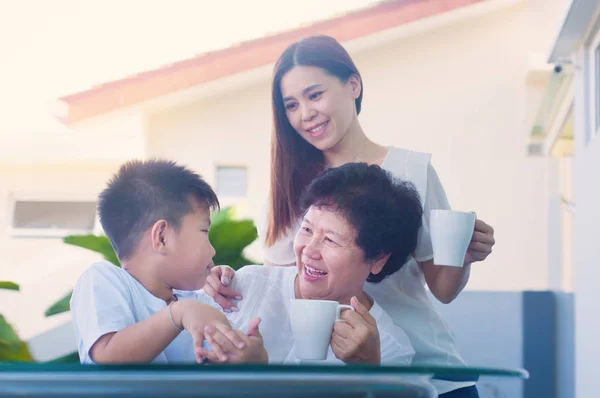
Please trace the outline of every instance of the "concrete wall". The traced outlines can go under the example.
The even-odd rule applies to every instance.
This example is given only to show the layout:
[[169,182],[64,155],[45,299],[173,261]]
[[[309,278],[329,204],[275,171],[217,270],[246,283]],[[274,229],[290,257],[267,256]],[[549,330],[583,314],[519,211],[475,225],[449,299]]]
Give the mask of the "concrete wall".
[[[557,292],[492,292],[470,291],[462,293],[451,305],[441,304],[431,296],[433,304],[449,325],[456,339],[459,351],[469,366],[508,368],[524,368],[530,372],[530,379],[526,381],[502,378],[482,377],[478,383],[481,398],[509,397],[514,398],[573,398],[575,394],[575,298],[573,294]],[[590,396],[577,394],[580,397]]]
[[[600,324],[597,307],[600,297],[597,281],[600,280],[600,251],[598,227],[600,220],[600,136],[597,136],[591,115],[594,111],[590,98],[598,87],[592,86],[591,76],[596,72],[590,69],[587,48],[582,48],[573,56],[578,67],[576,72],[575,119],[575,189],[576,216],[574,226],[575,242],[574,246],[575,262],[575,275],[574,279],[577,296],[575,316],[576,322],[576,339],[577,343],[576,360],[577,375],[576,388],[578,398],[596,396],[598,392],[598,378],[595,365],[600,355],[600,343],[598,339]],[[591,32],[591,37],[600,33],[600,8],[597,8],[596,28]]]
[[[523,321],[522,316],[523,298],[521,293],[517,292],[463,292],[451,305],[444,305],[431,296],[433,304],[447,322],[455,337],[459,351],[469,366],[500,367],[508,368],[523,367]],[[481,398],[501,396],[514,398],[523,397],[523,384],[521,380],[483,378],[477,383]]]

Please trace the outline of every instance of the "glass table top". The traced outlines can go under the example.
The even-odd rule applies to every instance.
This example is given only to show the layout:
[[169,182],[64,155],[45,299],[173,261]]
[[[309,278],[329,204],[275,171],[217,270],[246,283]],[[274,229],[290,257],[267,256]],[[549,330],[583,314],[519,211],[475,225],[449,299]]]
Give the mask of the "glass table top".
[[528,373],[521,369],[466,367],[433,367],[350,365],[345,366],[303,365],[101,365],[0,363],[0,396],[42,396],[46,397],[85,396],[130,396],[134,395],[186,397],[190,396],[209,397],[321,397],[436,397],[435,390],[429,381],[433,378],[455,381],[476,381],[482,377],[494,377],[528,379]]

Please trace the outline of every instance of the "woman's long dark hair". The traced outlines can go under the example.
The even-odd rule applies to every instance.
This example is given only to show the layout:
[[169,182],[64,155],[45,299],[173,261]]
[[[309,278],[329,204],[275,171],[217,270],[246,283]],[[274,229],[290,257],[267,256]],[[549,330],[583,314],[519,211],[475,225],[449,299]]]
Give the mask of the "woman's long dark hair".
[[[348,53],[334,38],[327,36],[311,36],[292,44],[282,53],[275,66],[272,87],[272,103],[274,123],[271,152],[271,172],[270,195],[267,229],[265,240],[266,246],[272,246],[281,236],[300,216],[300,198],[305,187],[317,176],[324,166],[324,154],[301,137],[290,124],[286,114],[281,91],[281,81],[284,75],[296,66],[311,66],[321,68],[331,75],[346,83],[352,75],[361,76]],[[363,89],[355,102],[357,113],[360,113],[363,93]]]

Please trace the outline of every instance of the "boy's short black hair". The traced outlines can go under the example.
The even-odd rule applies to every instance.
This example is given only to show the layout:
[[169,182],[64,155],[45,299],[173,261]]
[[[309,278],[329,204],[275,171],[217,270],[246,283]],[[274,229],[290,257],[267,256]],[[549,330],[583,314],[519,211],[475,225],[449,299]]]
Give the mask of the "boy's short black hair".
[[302,205],[305,212],[311,206],[329,208],[342,214],[357,232],[356,244],[363,250],[367,260],[375,260],[381,255],[392,254],[379,274],[370,274],[367,280],[371,282],[379,282],[400,269],[408,260],[417,247],[418,232],[422,224],[423,209],[419,195],[413,184],[396,178],[390,173],[377,166],[364,163],[348,163],[339,167],[327,169],[308,186],[303,195]]
[[143,233],[159,220],[163,219],[176,228],[180,226],[182,218],[193,211],[194,200],[201,205],[206,205],[211,211],[220,207],[217,196],[211,187],[196,173],[172,161],[160,159],[153,159],[146,161],[133,160],[122,165],[117,173],[112,177],[107,186],[100,194],[98,205],[99,220],[119,259],[125,259],[132,255]]

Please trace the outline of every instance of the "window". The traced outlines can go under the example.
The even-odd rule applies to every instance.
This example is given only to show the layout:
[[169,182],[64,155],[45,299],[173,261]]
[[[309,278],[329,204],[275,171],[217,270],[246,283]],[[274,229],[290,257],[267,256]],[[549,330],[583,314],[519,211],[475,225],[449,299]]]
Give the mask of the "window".
[[594,85],[593,90],[595,98],[594,104],[595,122],[594,126],[596,134],[600,129],[600,44],[595,46],[594,55],[594,67],[593,71],[594,75]]
[[243,166],[218,166],[216,170],[216,190],[218,196],[241,197],[245,197],[247,194],[247,167]]
[[80,234],[91,233],[95,230],[96,222],[96,201],[88,201],[29,200],[15,200],[13,204],[11,229],[13,236],[54,237],[62,237],[71,234]]

